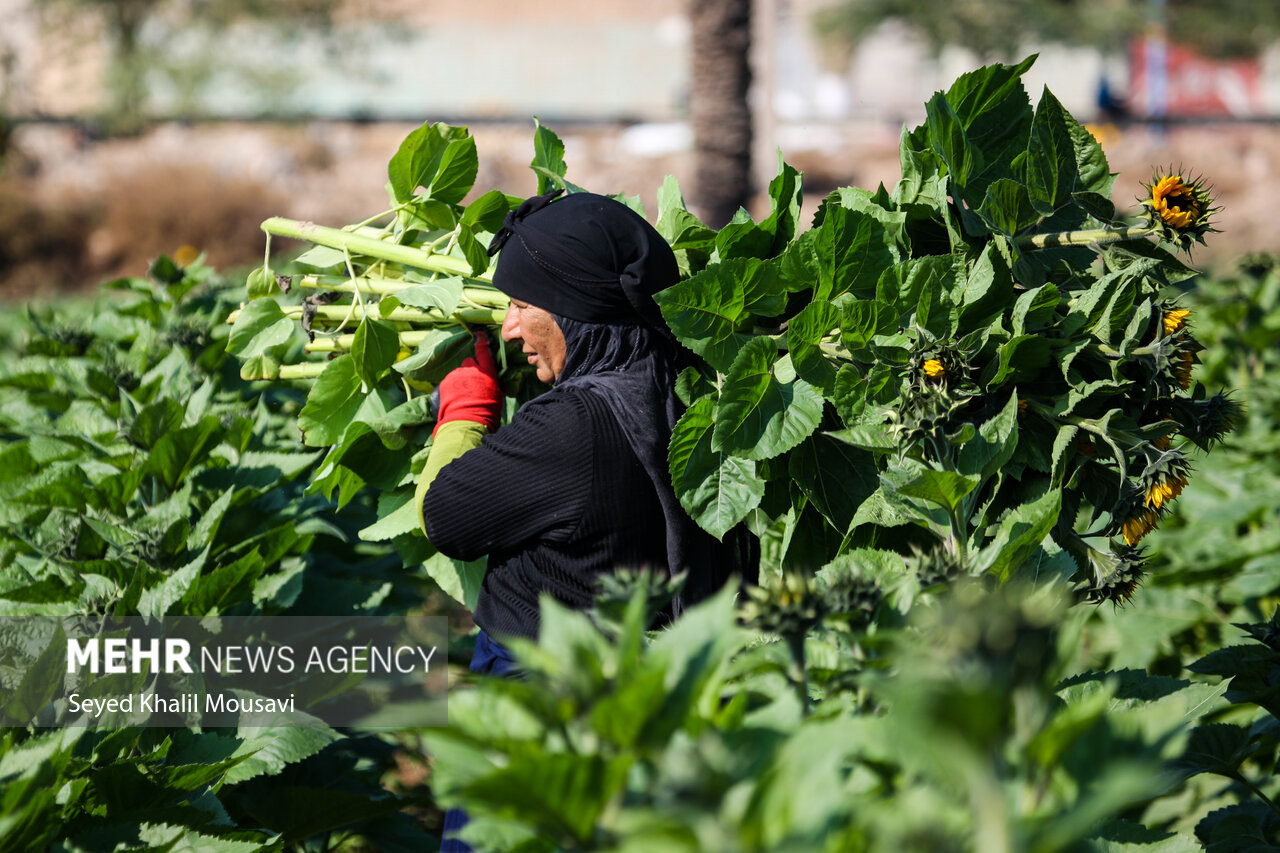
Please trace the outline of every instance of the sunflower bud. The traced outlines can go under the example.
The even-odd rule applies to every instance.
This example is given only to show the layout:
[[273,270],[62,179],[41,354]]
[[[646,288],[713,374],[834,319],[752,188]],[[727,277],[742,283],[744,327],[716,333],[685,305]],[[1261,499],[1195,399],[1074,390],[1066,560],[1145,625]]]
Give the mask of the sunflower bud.
[[1162,239],[1176,244],[1185,251],[1194,242],[1204,243],[1203,234],[1216,230],[1210,226],[1211,217],[1219,208],[1212,207],[1212,194],[1201,179],[1186,180],[1179,174],[1163,175],[1158,171],[1150,184],[1144,184],[1150,195],[1141,202],[1147,209],[1151,224],[1159,230]]
[[1160,512],[1174,499],[1180,494],[1186,485],[1190,470],[1184,454],[1176,450],[1165,450],[1147,467],[1140,479],[1145,507]]
[[1145,575],[1145,555],[1141,549],[1130,547],[1116,550],[1112,555],[1090,548],[1088,558],[1094,576],[1082,589],[1085,600],[1091,603],[1101,603],[1105,601],[1120,604],[1129,601]]
[[769,580],[764,586],[747,588],[747,600],[743,606],[741,616],[743,622],[748,626],[765,633],[773,633],[788,639],[803,638],[807,631],[821,620],[825,612],[822,600],[807,577],[795,572],[786,574],[781,580]]

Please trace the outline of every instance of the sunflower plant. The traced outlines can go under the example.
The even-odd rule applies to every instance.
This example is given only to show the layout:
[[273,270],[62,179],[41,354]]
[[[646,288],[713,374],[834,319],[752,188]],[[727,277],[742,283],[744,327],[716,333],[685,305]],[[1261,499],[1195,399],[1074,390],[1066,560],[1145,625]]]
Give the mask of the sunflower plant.
[[1191,376],[1200,347],[1192,334],[1194,317],[1165,294],[1195,274],[1176,255],[1209,232],[1215,208],[1203,181],[1157,172],[1137,216],[1121,216],[1111,199],[1115,183],[1101,146],[1046,89],[1034,107],[1020,82],[1032,59],[1015,66],[994,65],[963,76],[927,103],[925,123],[901,136],[902,179],[891,189],[842,188],[824,199],[809,231],[796,226],[801,176],[784,164],[770,189],[774,208],[760,224],[743,215],[714,236],[667,230],[675,245],[708,258],[686,280],[657,297],[674,332],[705,360],[705,369],[684,382],[689,409],[677,428],[671,451],[672,478],[687,510],[714,534],[747,523],[765,542],[766,570],[785,572],[843,565],[908,595],[921,588],[918,554],[941,553],[963,573],[1007,579],[1020,574],[1068,579],[1081,599],[1123,601],[1143,577],[1141,539],[1158,525],[1191,476],[1191,452],[1208,450],[1236,421],[1240,405],[1223,392],[1209,397]]

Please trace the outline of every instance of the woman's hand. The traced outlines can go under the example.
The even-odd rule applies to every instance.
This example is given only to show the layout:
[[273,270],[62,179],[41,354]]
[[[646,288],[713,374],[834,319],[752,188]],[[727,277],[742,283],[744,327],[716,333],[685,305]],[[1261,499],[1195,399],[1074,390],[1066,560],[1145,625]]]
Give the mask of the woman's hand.
[[496,367],[490,347],[488,334],[482,330],[476,333],[476,344],[475,355],[464,360],[459,367],[448,373],[438,386],[439,400],[439,411],[436,428],[449,421],[466,420],[484,425],[491,432],[496,429],[500,416],[502,395],[499,387]]

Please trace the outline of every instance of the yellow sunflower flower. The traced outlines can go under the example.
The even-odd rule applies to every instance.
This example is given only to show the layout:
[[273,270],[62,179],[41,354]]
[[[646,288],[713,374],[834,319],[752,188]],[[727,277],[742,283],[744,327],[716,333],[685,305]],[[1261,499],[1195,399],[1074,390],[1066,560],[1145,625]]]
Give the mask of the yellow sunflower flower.
[[1157,526],[1160,517],[1153,509],[1141,508],[1135,514],[1124,520],[1122,530],[1126,543],[1131,547],[1135,546],[1141,539]]
[[1158,510],[1178,496],[1186,485],[1187,481],[1185,477],[1179,474],[1175,474],[1162,481],[1152,484],[1146,494],[1146,504],[1149,508]]
[[1180,175],[1169,175],[1159,180],[1151,188],[1150,208],[1162,221],[1176,229],[1183,230],[1188,228],[1198,219],[1202,212],[1202,207],[1196,196]]
[[1187,390],[1191,383],[1191,373],[1194,362],[1194,354],[1191,352],[1183,352],[1178,355],[1178,360],[1173,369],[1174,376],[1183,390]]
[[1186,180],[1181,174],[1162,175],[1158,171],[1151,184],[1144,184],[1150,194],[1140,202],[1148,209],[1153,224],[1160,226],[1163,239],[1176,243],[1183,249],[1188,249],[1193,241],[1203,242],[1203,234],[1214,229],[1210,225],[1211,216],[1219,209],[1212,206],[1212,195],[1201,179]]
[[1164,313],[1162,317],[1162,321],[1164,332],[1166,336],[1174,334],[1184,329],[1191,312],[1187,309],[1178,308],[1170,310]]
[[945,375],[945,367],[941,361],[937,359],[929,359],[924,362],[922,368],[924,373],[931,379],[938,379]]

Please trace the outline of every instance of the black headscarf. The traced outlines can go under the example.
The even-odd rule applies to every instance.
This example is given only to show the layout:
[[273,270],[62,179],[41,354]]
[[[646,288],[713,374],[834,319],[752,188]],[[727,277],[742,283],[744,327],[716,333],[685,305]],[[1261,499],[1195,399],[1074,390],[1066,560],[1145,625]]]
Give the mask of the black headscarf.
[[531,198],[509,215],[489,251],[502,250],[493,284],[504,293],[553,313],[565,338],[566,355],[556,386],[588,388],[605,399],[654,486],[665,517],[668,563],[671,573],[685,572],[686,580],[675,610],[709,596],[734,573],[743,571],[738,543],[724,545],[699,527],[681,507],[670,482],[667,445],[684,407],[675,394],[676,377],[689,357],[667,329],[652,295],[678,282],[678,264],[668,244],[644,218],[616,200],[590,193],[574,193],[552,203],[559,191]]

